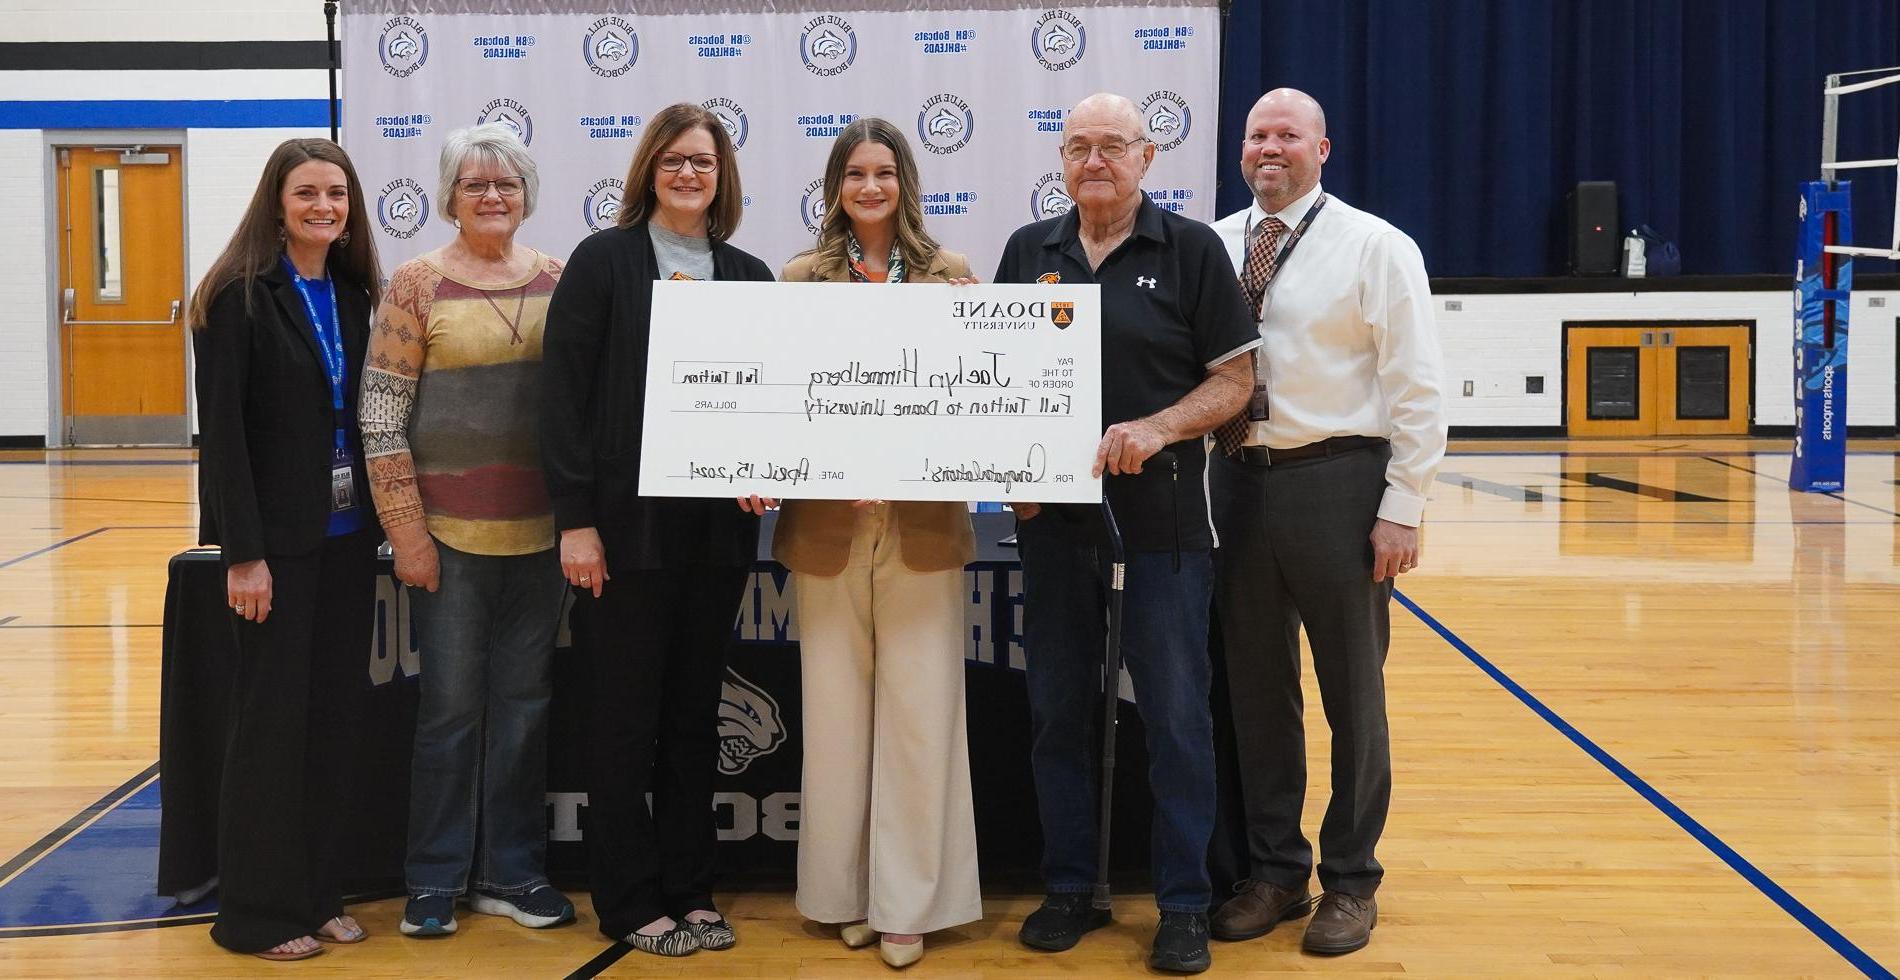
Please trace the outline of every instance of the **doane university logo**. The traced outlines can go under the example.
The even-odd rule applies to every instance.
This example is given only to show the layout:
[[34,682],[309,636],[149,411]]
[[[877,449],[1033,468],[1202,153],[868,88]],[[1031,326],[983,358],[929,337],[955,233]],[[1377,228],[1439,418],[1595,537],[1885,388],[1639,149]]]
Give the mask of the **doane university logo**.
[[524,146],[531,145],[533,138],[533,120],[531,115],[523,104],[511,98],[497,98],[488,102],[483,108],[476,121],[477,125],[493,122],[498,123],[510,129],[520,139]]
[[1086,48],[1086,32],[1079,18],[1066,10],[1052,9],[1046,11],[1039,17],[1031,31],[1030,46],[1032,54],[1045,69],[1051,71],[1063,71],[1080,62]]
[[806,23],[800,39],[801,60],[808,70],[821,77],[835,76],[849,69],[855,60],[858,48],[855,32],[849,22],[834,14],[823,14]]
[[378,41],[378,55],[383,68],[394,77],[405,78],[420,69],[427,60],[429,52],[428,35],[418,20],[407,16],[397,16],[384,23]]
[[943,93],[933,96],[924,102],[917,116],[917,129],[919,140],[927,151],[941,155],[952,154],[968,145],[973,134],[974,120],[969,106],[965,101],[950,93]]
[[425,226],[429,216],[429,203],[427,194],[420,183],[412,178],[402,177],[391,181],[382,187],[377,199],[377,215],[379,223],[386,234],[398,240],[411,239]]
[[625,74],[636,64],[639,54],[639,42],[637,33],[628,21],[618,16],[607,16],[594,21],[583,35],[582,42],[583,59],[590,71],[602,77],[613,78]]
[[1071,301],[1051,301],[1050,306],[1050,322],[1059,329],[1065,329],[1073,323],[1075,303]]

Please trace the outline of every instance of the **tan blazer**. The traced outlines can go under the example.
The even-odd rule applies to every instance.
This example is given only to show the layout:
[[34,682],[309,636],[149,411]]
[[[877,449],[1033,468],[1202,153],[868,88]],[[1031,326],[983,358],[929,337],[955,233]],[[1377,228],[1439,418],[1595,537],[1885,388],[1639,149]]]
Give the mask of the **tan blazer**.
[[[848,561],[857,512],[851,501],[795,500],[785,502],[779,516],[773,542],[773,557],[795,572],[831,577],[842,572]],[[901,501],[892,503],[903,562],[911,571],[928,572],[961,568],[975,558],[975,545],[966,503]],[[787,263],[780,280],[787,282],[852,282],[849,271],[842,260],[823,263],[813,254],[806,252]],[[905,282],[938,283],[971,275],[966,256],[940,249],[925,271],[909,270]]]

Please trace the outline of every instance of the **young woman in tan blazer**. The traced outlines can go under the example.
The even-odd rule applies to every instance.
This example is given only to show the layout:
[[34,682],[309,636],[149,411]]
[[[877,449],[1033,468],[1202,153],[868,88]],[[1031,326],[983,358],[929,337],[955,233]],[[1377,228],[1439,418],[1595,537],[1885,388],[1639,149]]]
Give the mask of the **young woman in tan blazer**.
[[[967,505],[951,501],[786,501],[774,537],[773,555],[792,571],[800,627],[804,739],[797,906],[812,921],[841,924],[841,939],[854,948],[877,942],[884,961],[897,968],[922,958],[922,934],[981,919],[964,707],[964,566],[975,554]],[[940,248],[924,229],[916,163],[901,131],[883,119],[865,118],[851,124],[835,139],[824,177],[826,213],[816,246],[788,263],[782,282],[974,283],[965,256]],[[769,501],[746,497],[741,506],[762,511]]]

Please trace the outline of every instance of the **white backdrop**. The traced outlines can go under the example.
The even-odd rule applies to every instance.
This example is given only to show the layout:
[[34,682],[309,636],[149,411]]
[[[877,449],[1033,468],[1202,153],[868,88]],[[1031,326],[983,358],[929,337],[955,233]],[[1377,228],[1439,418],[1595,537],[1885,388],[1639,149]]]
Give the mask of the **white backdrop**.
[[343,144],[352,155],[381,228],[384,270],[450,239],[454,229],[437,213],[436,158],[446,133],[478,121],[502,120],[521,130],[542,174],[538,206],[518,240],[563,258],[594,227],[610,227],[629,160],[649,117],[668,104],[690,100],[715,109],[736,138],[747,206],[735,243],[777,268],[811,243],[825,156],[838,129],[858,115],[881,115],[905,130],[919,159],[931,232],[948,247],[968,253],[978,274],[987,280],[1012,229],[1065,208],[1057,149],[1064,110],[1092,91],[1114,91],[1137,101],[1160,152],[1143,185],[1158,202],[1200,220],[1213,218],[1219,41],[1215,0],[1195,0],[1167,5],[1098,3],[1062,8],[1014,5],[1008,0],[967,0],[975,9],[891,9],[946,6],[943,0],[831,7],[781,0],[711,3],[653,0],[609,4],[565,0],[369,0],[343,5]]

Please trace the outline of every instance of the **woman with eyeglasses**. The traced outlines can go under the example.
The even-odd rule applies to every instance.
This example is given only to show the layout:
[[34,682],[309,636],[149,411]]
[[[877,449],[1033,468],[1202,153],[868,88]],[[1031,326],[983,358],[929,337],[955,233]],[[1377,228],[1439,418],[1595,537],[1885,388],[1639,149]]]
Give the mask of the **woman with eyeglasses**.
[[364,674],[374,610],[377,542],[369,510],[357,418],[358,373],[380,287],[372,221],[353,164],[341,148],[325,139],[291,139],[272,152],[233,235],[194,293],[189,314],[202,449],[199,466],[200,542],[221,546],[236,652],[217,816],[219,911],[210,935],[221,947],[271,960],[299,960],[320,954],[324,945],[362,942],[366,932],[343,908],[339,875],[340,839],[355,755],[355,711],[368,687]]
[[736,609],[757,548],[758,520],[722,500],[644,497],[638,489],[653,281],[661,279],[771,281],[771,270],[761,260],[728,244],[741,219],[743,195],[734,147],[718,117],[700,106],[682,102],[653,115],[631,161],[616,226],[586,237],[573,252],[550,306],[543,365],[542,443],[545,473],[559,533],[560,566],[577,596],[571,623],[576,645],[590,664],[589,816],[590,883],[602,933],[650,953],[673,956],[732,947],[737,937],[714,903],[711,890],[715,836],[711,790],[718,748],[717,715]]
[[[786,501],[774,535],[774,556],[792,570],[799,622],[804,745],[796,905],[813,921],[839,924],[841,941],[854,948],[877,943],[884,962],[899,969],[922,959],[924,934],[977,920],[982,916],[964,708],[964,567],[975,555],[967,505],[955,501]],[[823,178],[826,211],[815,247],[793,258],[784,271],[784,281],[881,284],[974,282],[965,256],[941,247],[924,228],[918,168],[903,133],[882,118],[861,118],[835,138]],[[773,500],[741,497],[741,507],[761,513]]]
[[546,746],[553,643],[565,590],[558,566],[552,509],[540,467],[538,412],[543,327],[561,264],[516,240],[517,228],[534,211],[539,182],[535,163],[511,129],[492,123],[451,132],[439,156],[438,207],[458,231],[450,243],[400,265],[391,278],[371,336],[363,378],[362,427],[374,501],[408,595],[423,672],[413,748],[405,880],[409,898],[399,930],[417,938],[455,933],[455,902],[464,895],[473,911],[509,917],[524,927],[545,928],[573,919],[573,906],[545,877]]

